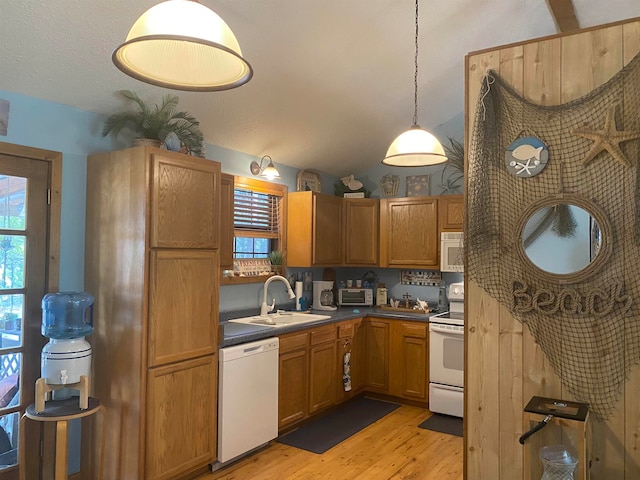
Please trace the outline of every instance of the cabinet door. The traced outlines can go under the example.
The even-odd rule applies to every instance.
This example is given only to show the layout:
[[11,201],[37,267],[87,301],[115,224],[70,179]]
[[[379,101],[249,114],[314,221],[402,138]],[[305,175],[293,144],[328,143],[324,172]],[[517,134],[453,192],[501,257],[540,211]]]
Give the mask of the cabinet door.
[[389,351],[390,323],[387,321],[372,319],[367,319],[366,324],[366,382],[367,386],[383,393],[387,393],[389,389]]
[[233,269],[233,252],[234,230],[234,175],[222,174],[221,179],[220,212],[220,267],[223,269]]
[[340,265],[343,261],[343,237],[342,233],[343,221],[343,198],[326,195],[313,195],[314,208],[313,209],[313,263],[316,265]]
[[345,264],[352,265],[377,265],[379,249],[378,241],[379,235],[379,200],[375,199],[348,199],[344,199],[345,215]]
[[439,268],[439,244],[437,199],[433,197],[417,197],[413,198],[387,199],[381,200],[380,230],[381,234],[381,266]]
[[423,401],[427,400],[428,383],[427,370],[428,353],[427,334],[427,324],[415,322],[396,322],[394,326],[392,354],[392,361],[391,376],[397,381],[397,389],[392,394],[403,397]]
[[306,348],[279,354],[279,428],[306,418],[307,413],[308,363],[308,356]]
[[214,161],[183,155],[167,153],[167,154],[152,154],[151,222],[151,247],[182,248],[219,248],[220,188],[220,164]]
[[309,354],[309,415],[328,407],[334,404],[336,400],[337,383],[336,368],[336,342],[334,335],[334,340],[310,347]]
[[440,231],[463,231],[464,211],[464,200],[463,195],[445,195],[439,197],[438,200],[439,227]]
[[218,252],[214,250],[156,250],[150,252],[150,293],[149,312],[148,361],[149,367],[214,353],[217,346],[217,317],[219,268],[218,263]]
[[216,439],[217,363],[215,354],[196,359],[148,370],[146,415],[146,479],[154,480],[178,478],[215,460],[216,450]]

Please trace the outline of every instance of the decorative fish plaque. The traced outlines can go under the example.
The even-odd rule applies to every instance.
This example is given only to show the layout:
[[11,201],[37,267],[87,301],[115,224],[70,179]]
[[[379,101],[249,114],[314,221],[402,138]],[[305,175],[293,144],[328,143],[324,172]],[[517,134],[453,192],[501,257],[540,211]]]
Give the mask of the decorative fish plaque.
[[540,173],[545,167],[548,161],[549,154],[547,146],[543,142],[537,138],[528,136],[519,138],[510,144],[505,151],[505,163],[508,171],[516,177],[525,178],[534,176]]

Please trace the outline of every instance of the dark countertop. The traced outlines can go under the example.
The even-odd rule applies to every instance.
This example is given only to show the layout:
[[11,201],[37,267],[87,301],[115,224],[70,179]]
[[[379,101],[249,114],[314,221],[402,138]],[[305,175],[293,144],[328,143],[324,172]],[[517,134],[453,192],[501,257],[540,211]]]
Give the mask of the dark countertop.
[[[357,318],[369,316],[384,318],[396,318],[427,322],[434,313],[424,314],[417,313],[389,311],[373,307],[345,307],[332,311],[324,311],[312,310],[311,313],[329,315],[328,319],[277,328],[266,326],[235,323],[224,320],[220,322],[223,332],[221,347],[225,347],[250,342],[316,326]],[[243,313],[237,316],[225,315],[226,319],[239,318],[252,315]]]

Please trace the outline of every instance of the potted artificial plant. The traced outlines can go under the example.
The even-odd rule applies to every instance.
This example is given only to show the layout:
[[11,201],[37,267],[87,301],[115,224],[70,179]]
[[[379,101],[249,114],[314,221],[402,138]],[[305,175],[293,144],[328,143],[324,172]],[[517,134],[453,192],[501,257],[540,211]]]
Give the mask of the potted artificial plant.
[[271,270],[273,274],[282,275],[282,268],[284,257],[284,253],[278,250],[269,252],[269,258],[271,265]]
[[441,186],[443,194],[457,194],[462,187],[462,183],[464,172],[464,144],[458,140],[448,137],[450,145],[444,147],[445,152],[448,159],[444,167],[441,172]]
[[101,135],[106,136],[110,133],[117,137],[123,129],[130,129],[141,139],[157,140],[157,147],[164,143],[169,150],[180,151],[202,157],[204,156],[204,139],[199,127],[199,122],[190,113],[176,110],[178,99],[177,95],[168,94],[164,96],[160,105],[150,106],[132,91],[121,90],[117,93],[136,105],[136,110],[119,112],[107,117]]

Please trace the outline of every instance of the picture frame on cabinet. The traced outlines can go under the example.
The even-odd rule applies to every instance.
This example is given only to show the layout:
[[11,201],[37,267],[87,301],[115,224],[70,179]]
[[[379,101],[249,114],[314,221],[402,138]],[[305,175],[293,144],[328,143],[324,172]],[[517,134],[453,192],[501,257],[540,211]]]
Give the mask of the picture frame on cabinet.
[[4,136],[8,136],[9,115],[10,107],[10,103],[7,99],[0,98],[0,135]]
[[429,183],[430,175],[422,175],[406,176],[406,197],[423,196],[429,196]]
[[306,170],[300,170],[297,175],[297,191],[312,191],[320,193],[321,191],[321,179],[319,174]]

